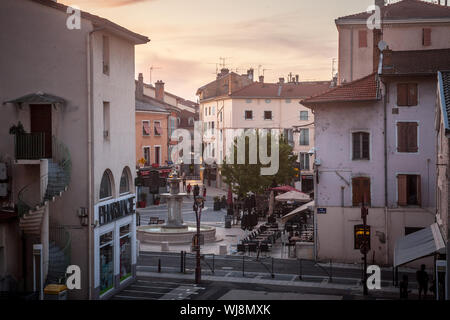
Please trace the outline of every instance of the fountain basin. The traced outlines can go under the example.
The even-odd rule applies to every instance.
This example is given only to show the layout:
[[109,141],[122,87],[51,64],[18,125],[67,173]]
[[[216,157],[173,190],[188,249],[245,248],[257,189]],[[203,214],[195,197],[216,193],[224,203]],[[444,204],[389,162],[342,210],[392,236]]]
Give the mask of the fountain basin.
[[[162,242],[167,242],[170,244],[183,244],[192,243],[192,239],[196,231],[196,224],[186,224],[179,228],[174,228],[168,227],[164,225],[153,225],[143,226],[137,227],[137,239],[144,243],[153,244],[159,244]],[[212,242],[216,242],[216,228],[209,226],[201,225],[200,229],[200,233],[204,236],[205,243]]]

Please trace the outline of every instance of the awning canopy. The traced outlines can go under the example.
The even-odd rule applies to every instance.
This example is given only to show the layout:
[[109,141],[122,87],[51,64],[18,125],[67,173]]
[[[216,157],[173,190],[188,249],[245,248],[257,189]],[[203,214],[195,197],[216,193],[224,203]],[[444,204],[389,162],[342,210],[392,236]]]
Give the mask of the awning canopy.
[[3,102],[3,104],[11,103],[14,104],[20,104],[18,105],[25,104],[60,104],[64,105],[66,102],[66,100],[60,97],[59,97],[41,92],[37,92],[37,93],[28,94],[24,96],[11,100]]
[[291,186],[279,186],[281,187],[277,187],[269,189],[270,191],[287,192],[292,191],[296,191],[300,192],[300,191]]
[[303,201],[305,202],[310,201],[310,196],[302,192],[298,191],[291,191],[280,195],[275,198],[278,201]]
[[404,264],[432,254],[446,247],[438,225],[435,223],[429,227],[413,233],[399,239],[396,243],[394,253],[394,268]]
[[285,223],[297,215],[302,213],[308,210],[314,205],[314,201],[311,201],[301,206],[289,213],[283,216],[281,220],[282,223]]

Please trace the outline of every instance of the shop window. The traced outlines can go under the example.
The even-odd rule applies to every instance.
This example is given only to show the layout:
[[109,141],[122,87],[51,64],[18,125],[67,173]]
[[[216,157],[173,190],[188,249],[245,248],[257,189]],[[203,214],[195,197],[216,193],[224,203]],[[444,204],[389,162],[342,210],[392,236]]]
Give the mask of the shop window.
[[124,226],[120,227],[120,281],[123,281],[130,277],[132,272],[131,271],[131,229],[129,224]]
[[299,145],[300,144],[302,146],[308,146],[309,144],[309,129],[300,129]]
[[417,83],[398,83],[397,86],[397,105],[400,106],[417,106],[418,104],[418,87]]
[[245,112],[245,120],[252,120],[253,118],[253,112],[248,110],[246,111]]
[[421,176],[417,175],[403,175],[397,175],[398,185],[398,206],[412,206],[421,205]]
[[272,111],[264,111],[264,120],[272,120]]
[[124,168],[121,176],[120,185],[120,194],[122,194],[130,192],[130,171],[128,167],[127,167],[125,168]]
[[142,125],[143,131],[142,135],[145,136],[150,136],[150,121],[146,120],[144,120],[143,122],[142,120]]
[[367,243],[367,247],[370,251],[370,244],[371,246],[370,239],[370,226],[366,225],[366,227],[364,230],[364,225],[355,225],[354,228],[354,249],[360,250],[363,245],[365,241]]
[[364,177],[358,177],[352,179],[352,198],[353,206],[358,207],[360,207],[364,202],[364,205],[369,206],[370,206],[371,202],[370,191],[370,178]]
[[113,232],[109,232],[100,236],[100,295],[104,294],[110,290],[114,287],[114,247]]
[[369,133],[363,132],[355,132],[353,133],[352,134],[352,146],[353,160],[369,160],[370,158],[370,137]]
[[106,170],[103,175],[102,178],[100,186],[100,199],[106,199],[112,197],[112,184],[111,173]]
[[397,151],[401,153],[414,153],[418,152],[418,122],[397,122]]

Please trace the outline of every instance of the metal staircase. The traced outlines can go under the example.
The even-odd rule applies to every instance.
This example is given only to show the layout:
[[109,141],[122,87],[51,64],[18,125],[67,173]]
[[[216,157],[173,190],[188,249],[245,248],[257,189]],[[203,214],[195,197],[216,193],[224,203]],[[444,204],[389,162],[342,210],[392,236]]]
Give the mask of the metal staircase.
[[70,234],[65,227],[61,226],[50,226],[49,263],[46,284],[54,283],[58,283],[56,284],[64,283],[66,278],[66,272],[67,268],[70,264],[71,238]]

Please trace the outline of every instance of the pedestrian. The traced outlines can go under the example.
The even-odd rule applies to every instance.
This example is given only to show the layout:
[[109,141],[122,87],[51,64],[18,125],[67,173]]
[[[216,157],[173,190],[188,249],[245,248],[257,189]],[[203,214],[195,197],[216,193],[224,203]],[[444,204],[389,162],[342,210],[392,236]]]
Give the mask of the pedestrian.
[[423,293],[423,298],[425,301],[427,294],[428,288],[428,284],[429,278],[427,272],[425,271],[426,267],[425,264],[422,264],[420,270],[416,272],[416,278],[418,283],[419,289],[419,300],[423,299],[422,298],[422,291]]
[[200,192],[200,189],[197,183],[194,187],[193,194],[194,194],[194,198],[199,196]]
[[186,190],[186,176],[184,171],[182,179],[183,187],[183,192],[187,191]]
[[187,185],[187,192],[188,197],[189,199],[190,195],[192,187],[190,183]]
[[206,191],[206,187],[207,186],[203,185],[203,198],[206,198],[207,190]]
[[399,286],[400,290],[400,299],[403,300],[407,300],[408,298],[408,276],[405,274],[404,274],[401,281]]

